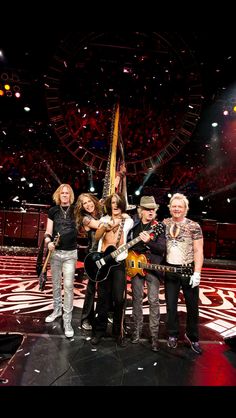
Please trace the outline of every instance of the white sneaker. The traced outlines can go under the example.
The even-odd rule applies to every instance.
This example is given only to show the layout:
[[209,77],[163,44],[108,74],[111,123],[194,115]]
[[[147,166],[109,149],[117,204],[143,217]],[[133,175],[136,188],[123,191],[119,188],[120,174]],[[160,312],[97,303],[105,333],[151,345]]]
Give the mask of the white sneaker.
[[82,328],[85,330],[92,330],[92,326],[86,318],[82,323]]
[[70,338],[74,336],[74,331],[72,327],[70,322],[64,322],[64,326],[65,336],[68,338]]
[[112,324],[113,324],[113,313],[109,313],[108,316],[108,322]]
[[61,316],[62,316],[62,310],[57,311],[59,310],[55,311],[53,311],[50,315],[45,318],[45,322],[49,323],[54,321],[57,318]]

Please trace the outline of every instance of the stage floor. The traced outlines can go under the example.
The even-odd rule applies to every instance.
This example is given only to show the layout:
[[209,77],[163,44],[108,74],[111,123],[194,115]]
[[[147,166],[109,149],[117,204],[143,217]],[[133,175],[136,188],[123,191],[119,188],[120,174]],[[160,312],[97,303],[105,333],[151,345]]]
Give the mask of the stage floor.
[[[181,295],[179,302],[179,313],[181,329],[181,335],[178,347],[170,350],[166,344],[165,318],[166,308],[163,285],[160,292],[161,312],[160,343],[162,348],[156,353],[152,352],[149,340],[148,317],[149,310],[146,295],[143,300],[144,320],[144,328],[141,342],[136,345],[130,343],[129,338],[132,328],[132,313],[130,283],[128,283],[128,301],[126,313],[127,346],[123,348],[117,346],[111,335],[111,324],[108,328],[108,334],[97,347],[93,347],[90,342],[90,331],[83,331],[80,326],[80,318],[87,281],[83,274],[83,263],[78,263],[74,292],[73,326],[76,334],[71,340],[64,336],[61,317],[49,325],[43,321],[52,308],[52,289],[50,271],[45,291],[39,292],[35,267],[36,259],[34,255],[0,255],[0,386],[71,386],[136,387],[141,386],[176,387],[181,386],[198,387],[228,387],[236,385],[236,352],[234,347],[225,343],[224,336],[236,334],[236,272],[235,261],[225,261],[224,265],[210,259],[210,266],[203,269],[200,291],[200,342],[203,349],[203,355],[198,355],[183,344],[183,339],[186,314],[184,302]],[[9,339],[22,340],[16,352],[10,357],[1,343]]]

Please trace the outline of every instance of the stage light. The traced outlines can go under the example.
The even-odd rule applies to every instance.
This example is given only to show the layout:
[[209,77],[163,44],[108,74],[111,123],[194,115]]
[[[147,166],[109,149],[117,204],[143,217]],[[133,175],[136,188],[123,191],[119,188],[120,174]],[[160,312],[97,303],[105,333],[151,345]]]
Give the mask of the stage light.
[[95,190],[93,178],[93,169],[90,167],[86,168],[88,169],[88,173],[89,185],[89,190],[92,194]]
[[135,191],[135,195],[138,196],[140,195],[140,190],[139,189]]
[[0,96],[4,96],[4,92],[1,88],[0,91]]
[[11,88],[9,84],[5,84],[4,87],[6,91],[9,91]]
[[212,127],[217,127],[218,125],[218,123],[217,122],[213,122],[212,125]]

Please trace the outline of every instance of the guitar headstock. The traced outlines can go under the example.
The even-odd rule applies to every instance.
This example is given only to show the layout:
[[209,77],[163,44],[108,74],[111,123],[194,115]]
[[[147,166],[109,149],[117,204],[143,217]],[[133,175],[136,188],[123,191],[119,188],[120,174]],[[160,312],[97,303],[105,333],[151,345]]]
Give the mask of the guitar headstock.
[[158,236],[164,233],[165,231],[165,227],[163,223],[162,222],[158,222],[152,225],[152,229],[156,236]]
[[39,290],[42,291],[46,288],[45,287],[47,279],[47,273],[45,272],[43,273],[42,271],[39,277]]

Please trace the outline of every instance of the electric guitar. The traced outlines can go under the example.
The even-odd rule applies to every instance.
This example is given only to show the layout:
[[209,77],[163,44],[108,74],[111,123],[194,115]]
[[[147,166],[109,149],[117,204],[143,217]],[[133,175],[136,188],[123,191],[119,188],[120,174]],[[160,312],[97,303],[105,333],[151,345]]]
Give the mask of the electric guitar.
[[137,274],[141,274],[139,275],[144,276],[148,273],[144,270],[151,270],[163,272],[167,272],[178,273],[184,276],[191,276],[193,273],[193,268],[191,264],[177,267],[173,266],[168,266],[156,264],[152,264],[148,262],[148,260],[144,254],[137,255],[134,251],[130,251],[126,260],[126,272],[128,276],[133,277]]
[[[49,250],[42,268],[41,272],[39,276],[39,290],[43,291],[44,290],[47,278],[47,266],[50,259],[51,255],[53,251],[51,250]],[[53,241],[53,243],[55,247],[58,245],[60,238],[60,233],[57,233]]]
[[[87,255],[84,260],[84,269],[87,275],[91,281],[96,282],[100,282],[106,280],[107,277],[111,268],[115,266],[121,264],[115,260],[116,257],[136,244],[141,240],[140,235],[126,244],[121,245],[118,249],[112,245],[108,246],[104,252],[92,252]],[[152,229],[146,231],[149,235],[153,233],[157,236],[164,232],[164,226],[161,222],[152,226]]]

